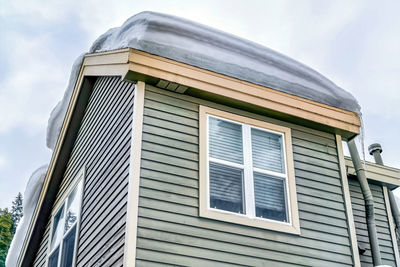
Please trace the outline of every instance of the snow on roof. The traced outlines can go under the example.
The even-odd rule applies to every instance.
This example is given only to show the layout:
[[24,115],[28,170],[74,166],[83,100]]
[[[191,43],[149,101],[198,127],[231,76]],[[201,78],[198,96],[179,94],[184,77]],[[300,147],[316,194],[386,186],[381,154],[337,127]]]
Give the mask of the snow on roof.
[[[174,16],[153,12],[146,11],[135,15],[130,18],[120,27],[110,29],[96,40],[91,47],[88,53],[102,52],[126,48],[131,48],[194,66],[256,84],[328,105],[361,114],[358,102],[352,95],[312,69],[292,59],[270,49],[255,43],[192,21]],[[83,54],[75,62],[71,74],[70,82],[63,98],[53,110],[49,119],[46,142],[48,147],[53,149],[57,140],[67,108],[83,59]]]
[[126,21],[121,27],[111,29],[96,40],[90,50],[94,52],[108,51],[123,48],[132,48],[208,70],[281,91],[287,93],[360,114],[360,107],[353,96],[314,70],[292,59],[270,49],[258,44],[189,20],[169,15],[146,11],[133,16]]

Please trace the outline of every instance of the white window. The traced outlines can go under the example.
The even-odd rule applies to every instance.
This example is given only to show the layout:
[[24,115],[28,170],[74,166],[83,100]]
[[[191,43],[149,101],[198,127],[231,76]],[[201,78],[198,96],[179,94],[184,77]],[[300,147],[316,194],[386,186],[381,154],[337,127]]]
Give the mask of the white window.
[[48,267],[65,267],[74,266],[75,263],[77,240],[79,225],[82,199],[84,183],[84,172],[82,171],[79,175],[75,186],[65,199],[57,211],[52,217],[52,221],[50,241],[50,251],[48,261]]
[[200,215],[207,217],[292,233],[299,233],[299,227],[292,155],[290,129],[285,127],[264,122],[208,108],[201,106],[200,115],[200,156],[201,160],[200,207]]

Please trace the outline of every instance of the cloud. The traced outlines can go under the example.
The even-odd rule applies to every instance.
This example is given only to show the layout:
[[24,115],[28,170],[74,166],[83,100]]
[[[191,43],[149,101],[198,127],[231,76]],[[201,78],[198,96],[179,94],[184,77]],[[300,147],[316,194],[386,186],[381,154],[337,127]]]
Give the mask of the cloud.
[[6,159],[1,153],[0,155],[0,169],[4,167],[7,163]]
[[14,34],[3,37],[8,39],[10,48],[15,51],[9,57],[10,64],[8,66],[9,74],[0,83],[1,92],[0,99],[0,113],[5,115],[0,117],[0,133],[20,125],[27,129],[33,129],[39,127],[44,127],[49,112],[48,103],[53,101],[58,97],[57,93],[50,89],[60,87],[62,83],[63,74],[56,68],[57,62],[45,55],[46,47],[46,38],[42,38],[28,39],[23,36]]
[[[41,17],[43,11],[28,5],[28,11],[11,9],[10,13],[2,14],[1,20],[4,21],[0,36],[2,47],[0,55],[4,64],[2,68],[7,72],[0,77],[0,114],[6,114],[6,116],[0,116],[0,133],[7,132],[19,126],[26,131],[35,132],[46,127],[48,117],[53,107],[62,96],[68,79],[70,68],[75,57],[79,52],[70,53],[69,47],[75,47],[69,43],[75,41],[76,46],[73,50],[77,49],[81,43],[77,37],[81,37],[77,29],[69,35],[62,17],[45,16]],[[69,44],[68,46],[62,44]]]

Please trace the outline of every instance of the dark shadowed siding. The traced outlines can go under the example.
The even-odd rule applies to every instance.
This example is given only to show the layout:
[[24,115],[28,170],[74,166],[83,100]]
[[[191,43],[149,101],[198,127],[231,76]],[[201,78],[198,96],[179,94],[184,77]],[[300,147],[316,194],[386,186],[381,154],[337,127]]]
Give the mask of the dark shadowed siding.
[[[85,184],[81,224],[79,235],[77,266],[122,266],[127,198],[128,173],[134,90],[134,84],[121,81],[119,77],[102,77],[97,79],[84,116],[67,168],[54,205],[60,202],[63,193],[70,185],[73,179],[85,165],[86,171]],[[49,222],[35,260],[35,266],[45,266],[50,228]]]
[[[374,200],[374,206],[379,244],[383,264],[392,266],[396,266],[394,252],[385,205],[382,186],[371,184],[370,185]],[[349,179],[349,185],[354,217],[356,229],[358,243],[360,247],[367,250],[364,255],[360,255],[362,266],[373,266],[369,242],[369,238],[366,221],[365,207],[364,200],[358,180],[353,179]]]
[[[219,105],[146,85],[143,133],[139,210],[137,250],[137,266],[160,266],[173,265],[196,266],[232,266],[236,265],[259,266],[351,266],[352,261],[349,237],[340,178],[335,140],[333,135],[286,123]],[[301,231],[301,236],[287,234],[199,217],[199,193],[198,116],[199,104],[221,109],[291,127],[292,132],[296,180]]]

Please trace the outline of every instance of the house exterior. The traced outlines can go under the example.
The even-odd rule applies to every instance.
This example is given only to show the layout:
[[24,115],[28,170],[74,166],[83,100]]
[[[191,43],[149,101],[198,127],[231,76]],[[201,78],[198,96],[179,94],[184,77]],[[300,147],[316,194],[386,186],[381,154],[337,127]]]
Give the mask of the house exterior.
[[[185,58],[171,59],[167,51],[152,43],[156,49],[151,53],[133,47],[126,41],[128,48],[87,54],[84,58],[32,221],[18,261],[18,266],[236,266],[373,266],[371,255],[362,193],[350,159],[343,156],[342,142],[359,135],[360,121],[356,111],[336,106],[343,104],[339,94],[338,105],[326,98],[315,101],[311,92],[299,87],[300,96],[288,90],[302,83],[287,82],[299,78],[295,68],[303,68],[298,63],[282,68],[288,58],[275,56],[259,64],[276,66],[289,77],[286,84],[271,76],[266,81],[258,69],[236,73],[234,65],[223,65],[225,71],[216,71],[225,58],[215,58],[215,62],[207,62],[207,55],[195,58],[206,65],[188,64]],[[368,178],[374,196],[378,237],[383,264],[398,266],[400,262],[394,224],[387,192],[400,185],[400,170],[368,163]],[[149,30],[181,36],[184,46],[190,47],[199,38],[187,34],[188,30],[210,34],[203,28],[181,26],[181,31],[172,31],[171,27],[187,22],[171,17],[166,23],[163,16],[151,13]],[[258,48],[243,42],[244,50],[222,47],[228,37],[219,32],[212,32],[213,36],[221,36],[221,40],[212,42],[213,46],[254,59]],[[305,80],[326,87],[333,86],[311,71]],[[149,34],[151,38],[164,38],[160,35]],[[173,43],[178,39],[167,39]]]

